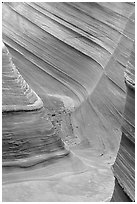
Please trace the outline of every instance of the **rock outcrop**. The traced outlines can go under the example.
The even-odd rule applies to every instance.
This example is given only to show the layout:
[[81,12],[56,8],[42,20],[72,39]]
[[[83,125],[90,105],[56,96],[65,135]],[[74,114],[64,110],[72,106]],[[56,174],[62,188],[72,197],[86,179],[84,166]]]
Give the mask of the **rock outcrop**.
[[2,112],[21,111],[26,111],[37,110],[43,107],[43,103],[39,97],[29,86],[25,81],[16,68],[12,61],[12,57],[11,57],[9,52],[5,45],[3,43],[2,52],[2,92],[3,96],[2,101]]
[[[34,173],[22,174],[16,175],[13,180],[11,175],[4,175],[4,181],[9,178],[14,182],[10,186],[4,185],[4,199],[13,201],[16,197],[20,200],[26,199],[22,195],[22,190],[26,196],[26,192],[23,187],[28,184],[28,200],[57,201],[108,201],[111,199],[114,187],[114,179],[111,168],[117,156],[122,135],[121,126],[126,99],[126,86],[124,82],[124,74],[132,49],[135,38],[134,22],[135,8],[134,3],[114,2],[36,2],[12,2],[3,4],[3,40],[12,55],[14,63],[22,76],[39,96],[42,100],[45,107],[54,101],[54,107],[58,108],[58,103],[55,99],[61,99],[66,105],[66,112],[68,111],[69,122],[61,122],[60,126],[63,132],[62,137],[67,143],[71,152],[81,161],[77,162],[70,157],[70,165],[67,165],[69,160],[62,160],[55,168],[54,175],[64,170],[59,180],[60,186],[56,183],[55,191],[51,179],[49,183],[34,182]],[[15,185],[14,181],[18,181],[19,176],[25,180],[25,175],[28,179],[29,175],[33,181],[27,183]],[[52,172],[55,165],[51,164],[51,168],[46,166],[45,170],[39,169],[38,172],[43,172],[44,178]],[[42,196],[44,186],[48,189],[53,196]],[[12,191],[11,186],[15,189],[19,189],[18,193],[12,197]],[[73,176],[65,177],[70,169]],[[90,172],[87,177],[86,170],[90,165]],[[117,198],[121,195],[118,185]],[[39,185],[41,190],[35,196]],[[52,116],[52,126],[56,123]],[[82,173],[78,177],[78,172],[84,172],[82,177]],[[7,191],[11,193],[7,199]],[[68,125],[72,131],[67,130]],[[40,179],[36,173],[35,178]],[[124,201],[124,197],[120,197]]]
[[43,161],[53,158],[61,157],[66,155],[70,152],[64,148],[64,144],[59,136],[56,132],[51,122],[48,118],[47,114],[42,101],[37,94],[33,91],[20,74],[13,63],[12,58],[7,48],[3,44],[2,55],[2,104],[2,150],[3,166],[7,167],[8,166],[32,166]]

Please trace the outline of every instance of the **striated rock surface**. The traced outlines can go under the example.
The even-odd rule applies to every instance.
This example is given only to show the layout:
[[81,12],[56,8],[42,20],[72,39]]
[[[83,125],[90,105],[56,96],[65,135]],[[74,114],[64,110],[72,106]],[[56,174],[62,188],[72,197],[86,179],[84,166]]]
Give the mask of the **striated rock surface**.
[[16,68],[12,61],[12,59],[7,48],[3,45],[2,54],[2,93],[3,97],[2,104],[3,102],[2,111],[2,144],[3,156],[2,154],[3,162],[3,166],[30,166],[53,157],[58,157],[67,155],[69,152],[65,150],[64,145],[61,139],[55,130],[51,122],[48,118],[46,111],[43,106],[43,103],[39,97],[29,86],[25,81]]
[[33,91],[25,81],[16,68],[12,61],[12,59],[10,55],[8,50],[4,44],[3,43],[2,52],[2,96],[3,94],[2,101],[2,112],[15,111],[20,111],[35,110],[39,109],[43,107],[43,103],[36,93]]
[[[3,182],[3,201],[7,201],[11,202],[16,201],[35,201],[90,201],[99,201],[110,200],[113,189],[114,179],[111,170],[102,165],[98,170],[90,167],[89,165],[85,165],[80,159],[65,149],[64,144],[60,137],[60,133],[64,136],[64,132],[68,131],[66,126],[70,125],[68,120],[63,126],[64,130],[60,131],[54,124],[60,119],[56,112],[51,114],[56,116],[56,120],[50,119],[51,115],[49,115],[45,108],[46,107],[41,100],[29,86],[17,70],[14,64],[7,48],[3,46],[2,54],[3,60],[3,69],[2,73],[3,77],[3,94],[4,98],[3,101],[2,124],[2,150]],[[56,160],[65,156],[67,156],[63,161],[56,164]],[[61,112],[59,102],[55,101],[57,110]],[[52,164],[52,168],[47,166]],[[104,189],[105,184],[108,188]],[[100,180],[103,183],[100,185]],[[80,187],[78,186],[80,180]],[[50,110],[51,113],[54,110]]]
[[[123,122],[122,127],[122,136],[119,150],[117,156],[116,160],[113,167],[114,171],[114,173],[118,181],[118,182],[124,191],[129,197],[132,201],[135,201],[135,44],[134,44],[132,52],[126,68],[125,75],[125,81],[127,89],[126,103],[125,106]],[[113,199],[113,200],[117,200],[115,191],[114,190]]]
[[[126,87],[124,81],[124,74],[129,57],[131,53],[134,39],[134,18],[135,8],[134,3],[94,2],[64,2],[60,3],[38,2],[26,2],[22,3],[3,3],[3,40],[12,55],[14,63],[23,77],[41,98],[51,120],[54,127],[60,126],[60,130],[59,134],[63,141],[69,146],[71,153],[69,158],[63,158],[58,162],[50,160],[49,163],[39,165],[39,169],[12,169],[4,170],[3,177],[3,200],[8,201],[110,201],[114,188],[114,179],[111,168],[116,158],[122,133],[121,126],[126,98]],[[117,199],[122,193],[118,190]],[[64,111],[63,106],[60,101],[63,101],[66,113]],[[17,190],[15,196],[12,192]]]

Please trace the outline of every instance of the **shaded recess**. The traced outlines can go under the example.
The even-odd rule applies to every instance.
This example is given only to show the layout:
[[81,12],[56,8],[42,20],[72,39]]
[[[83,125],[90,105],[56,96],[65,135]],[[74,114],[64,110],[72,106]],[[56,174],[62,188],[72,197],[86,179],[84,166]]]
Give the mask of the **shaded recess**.
[[[39,174],[42,171],[48,175],[54,171],[54,175],[64,170],[66,172],[70,171],[76,174],[70,176],[68,182],[67,177],[61,175],[59,180],[60,186],[55,185],[55,188],[50,189],[52,181],[47,181],[46,184],[33,181],[30,186],[28,183],[14,185],[15,180],[20,177],[16,176],[12,179],[9,175],[4,176],[4,182],[7,178],[12,180],[11,186],[5,185],[4,196],[8,190],[12,196],[11,187],[19,189],[17,196],[19,200],[25,199],[21,193],[25,187],[23,186],[29,186],[28,195],[32,194],[32,198],[25,196],[32,201],[39,187],[41,191],[38,193],[44,201],[81,201],[110,201],[113,193],[114,185],[114,180],[111,168],[116,158],[120,143],[122,133],[121,126],[126,98],[126,87],[124,81],[124,73],[132,48],[135,37],[134,24],[134,18],[135,8],[134,3],[111,2],[105,3],[101,2],[70,2],[58,3],[40,2],[36,3],[28,2],[22,3],[3,3],[3,21],[2,26],[3,36],[3,40],[12,55],[14,63],[25,80],[39,96],[42,99],[44,106],[48,108],[55,100],[53,112],[57,111],[58,100],[62,100],[68,113],[69,123],[65,115],[61,127],[63,134],[60,134],[61,138],[67,143],[72,154],[69,161],[64,159],[57,164],[51,164],[52,168],[48,167],[43,170],[38,170]],[[42,197],[42,191],[45,185],[49,192],[49,196],[45,192],[45,197]],[[56,117],[49,114],[53,125]],[[85,173],[86,166],[90,167],[90,174]],[[34,180],[34,175],[32,171],[29,175]],[[68,131],[67,124],[72,128],[72,131]],[[20,178],[25,178],[25,174],[21,173]],[[77,174],[83,170],[83,178],[81,173]],[[39,201],[40,196],[37,196],[37,200]],[[122,201],[126,198],[120,197]],[[79,159],[74,160],[75,156]],[[118,189],[119,197],[121,195]],[[4,200],[10,200],[10,197]],[[79,186],[78,190],[75,186]],[[69,196],[67,192],[71,192]],[[32,185],[34,189],[30,187]]]

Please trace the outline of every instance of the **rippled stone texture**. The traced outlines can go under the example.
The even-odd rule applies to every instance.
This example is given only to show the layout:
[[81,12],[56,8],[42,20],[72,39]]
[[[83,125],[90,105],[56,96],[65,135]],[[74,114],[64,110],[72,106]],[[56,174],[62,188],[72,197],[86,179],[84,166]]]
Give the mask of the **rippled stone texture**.
[[59,157],[68,154],[68,150],[65,150],[64,145],[61,139],[55,130],[52,124],[48,118],[45,108],[43,107],[43,103],[39,97],[29,86],[20,74],[13,63],[12,58],[7,48],[3,44],[2,55],[2,87],[3,101],[2,112],[3,110],[2,119],[2,144],[3,156],[2,154],[3,162],[3,166],[30,166],[53,157]]
[[[80,180],[74,170],[75,168],[82,172],[83,168],[70,157],[70,166],[66,165],[68,161],[67,159],[57,164],[54,172],[54,176],[59,172],[63,172],[60,176],[60,185],[54,188],[54,184],[48,185],[52,188],[47,187],[47,183],[42,185],[41,189],[45,186],[50,192],[52,196],[41,198],[41,190],[35,198],[44,200],[73,201],[102,201],[110,200],[113,190],[113,177],[103,176],[111,173],[110,167],[114,163],[119,147],[121,135],[121,125],[126,97],[126,87],[124,83],[124,73],[126,66],[132,48],[134,37],[134,12],[135,8],[134,3],[112,2],[30,2],[19,3],[3,3],[3,39],[12,54],[15,63],[23,77],[39,95],[43,102],[47,100],[47,96],[59,97],[68,106],[65,108],[71,110],[70,115],[71,126],[73,130],[72,134],[66,134],[66,129],[67,125],[61,125],[66,137],[67,144],[74,144],[69,146],[72,152],[90,167],[91,173],[85,182],[85,174],[80,173]],[[29,187],[28,196],[33,191],[31,199],[32,201],[38,188],[40,183],[33,182],[37,188],[31,189],[29,182],[25,183]],[[13,178],[13,183],[10,187],[4,186],[10,193],[11,197],[4,194],[7,199],[15,200],[15,198],[12,194],[12,187],[17,187]],[[20,183],[18,186],[20,192],[17,196],[19,200],[26,199],[22,195],[22,190],[25,194],[24,186]],[[74,185],[73,177],[63,176],[71,169],[77,180],[76,185]],[[43,171],[44,177],[53,171],[54,165],[52,164],[50,170],[46,167]],[[19,174],[14,177],[16,181],[18,177],[23,177]],[[82,191],[89,185],[89,191]],[[34,172],[29,172],[29,176],[34,175]],[[7,174],[3,179],[8,178]],[[66,188],[62,187],[65,183]],[[35,177],[38,178],[38,173]],[[24,172],[24,179],[26,174]]]
[[[120,186],[123,188],[125,193],[129,196],[132,201],[135,201],[135,44],[134,44],[132,52],[126,68],[125,77],[125,81],[127,89],[127,94],[123,120],[122,129],[122,136],[120,146],[116,160],[114,164],[114,173]],[[118,199],[115,190],[114,192],[113,199],[117,201],[118,201]]]

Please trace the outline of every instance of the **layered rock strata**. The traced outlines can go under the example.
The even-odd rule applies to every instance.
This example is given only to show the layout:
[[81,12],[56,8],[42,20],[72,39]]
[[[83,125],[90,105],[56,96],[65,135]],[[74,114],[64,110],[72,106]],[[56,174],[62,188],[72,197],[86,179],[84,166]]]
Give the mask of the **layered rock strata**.
[[2,144],[3,156],[2,154],[3,162],[3,166],[30,166],[53,157],[59,157],[68,154],[68,151],[64,149],[64,144],[59,136],[56,132],[52,124],[48,118],[47,114],[42,101],[39,97],[29,86],[20,74],[13,63],[12,58],[7,48],[3,44],[2,55],[2,96],[3,94],[2,103]]
[[[130,58],[126,67],[125,76],[125,80],[127,91],[125,110],[123,116],[122,132],[122,136],[120,146],[117,157],[115,163],[113,167],[115,175],[119,184],[127,195],[133,201],[135,201],[135,43],[134,45],[131,54]],[[116,193],[114,190],[113,198],[111,199],[115,200],[116,198]]]
[[[23,99],[27,97],[27,96],[20,91],[24,88],[21,86],[17,87],[18,80],[15,79],[16,75],[12,79],[12,74],[10,69],[7,70],[13,84],[3,78],[3,82],[5,82],[5,87],[11,88],[11,92],[14,87],[14,94],[10,95],[12,101],[6,101],[10,97],[5,98],[4,104],[8,104],[10,108],[2,113],[3,136],[2,140],[3,144],[3,189],[2,196],[3,202],[24,202],[34,202],[38,201],[42,202],[53,201],[91,201],[89,202],[98,201],[103,201],[110,200],[114,185],[114,178],[110,169],[105,167],[103,164],[97,167],[87,165],[74,155],[70,153],[68,157],[57,160],[57,158],[63,157],[69,153],[69,151],[64,149],[64,145],[47,116],[46,109],[43,107],[32,110],[24,109],[30,101]],[[8,52],[5,52],[5,47],[3,55],[6,59],[5,61],[9,60]],[[18,102],[14,101],[14,95],[18,94]],[[56,108],[62,106],[56,100]],[[17,112],[16,104],[19,105],[21,103],[22,103]],[[7,75],[3,66],[3,76]],[[10,68],[12,68],[13,64],[10,60]],[[23,102],[19,96],[22,93]],[[12,104],[13,103],[15,108],[12,109]],[[7,92],[3,92],[4,97]],[[15,69],[14,65],[13,76]],[[17,72],[18,75],[20,76],[19,72]],[[22,111],[21,107],[24,107]],[[64,131],[68,129],[66,127]]]
[[3,43],[2,54],[2,96],[3,94],[2,101],[2,112],[15,111],[24,111],[35,110],[39,109],[43,107],[43,103],[41,99],[39,97],[29,86],[20,74],[13,63],[12,60],[11,56],[8,50],[4,44]]
[[[108,169],[115,160],[120,142],[121,132],[121,123],[126,97],[126,87],[124,83],[124,71],[132,48],[134,37],[134,3],[112,2],[62,2],[58,3],[40,2],[36,3],[32,2],[25,3],[3,3],[3,38],[11,53],[21,74],[29,83],[42,99],[45,98],[47,93],[54,96],[58,96],[70,98],[72,103],[68,103],[73,106],[71,118],[75,139],[73,135],[68,135],[69,141],[71,137],[73,145],[72,151],[85,161],[95,167],[95,171],[104,172],[97,164],[107,165]],[[105,195],[105,189],[109,190],[110,186],[107,185],[99,179],[98,182],[92,180],[91,185],[96,184],[94,189],[98,191],[97,186]],[[71,191],[63,187],[63,190],[71,195],[78,190],[78,185],[81,190],[82,179],[78,179],[76,189]],[[58,198],[62,198],[62,192],[59,188],[60,197],[58,193],[56,198],[60,201]],[[52,195],[56,194],[53,189],[54,183],[51,187]],[[75,201],[79,201],[76,197],[77,193],[72,196]],[[96,176],[91,173],[95,180],[100,177]],[[72,167],[79,165],[74,165],[71,160]],[[90,188],[89,192],[95,194]],[[118,188],[117,194],[121,196]],[[98,195],[96,198],[100,201],[101,200]],[[110,178],[106,177],[105,179],[110,181]],[[86,196],[91,195],[86,192]],[[93,196],[92,201],[96,200]],[[87,186],[88,181],[84,184]],[[51,169],[54,168],[51,164]],[[9,189],[13,188],[10,185]],[[25,190],[24,195],[27,195]],[[22,189],[20,193],[22,196]],[[110,190],[110,197],[112,195]]]

